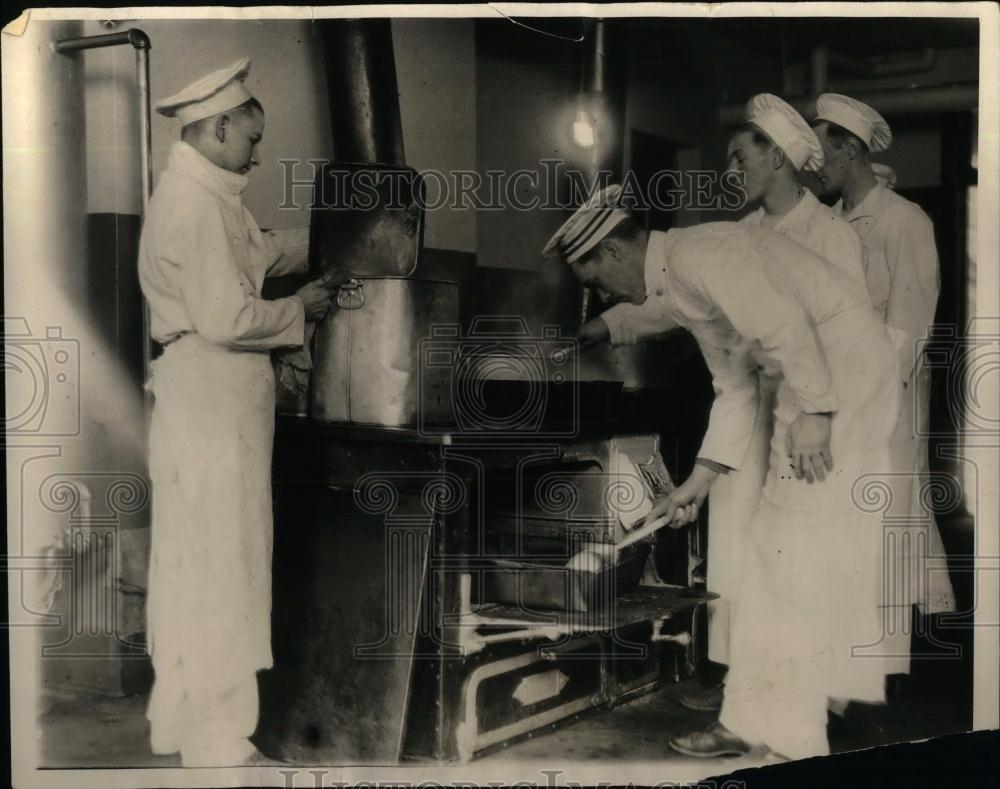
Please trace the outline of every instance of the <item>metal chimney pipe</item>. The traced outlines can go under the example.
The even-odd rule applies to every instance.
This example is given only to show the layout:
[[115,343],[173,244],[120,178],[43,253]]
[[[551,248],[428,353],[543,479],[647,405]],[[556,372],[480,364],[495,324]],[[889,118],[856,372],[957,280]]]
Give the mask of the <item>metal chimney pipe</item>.
[[333,141],[333,158],[340,162],[381,163],[402,166],[405,161],[390,19],[367,19],[363,20],[326,20],[319,22],[321,40],[324,51]]

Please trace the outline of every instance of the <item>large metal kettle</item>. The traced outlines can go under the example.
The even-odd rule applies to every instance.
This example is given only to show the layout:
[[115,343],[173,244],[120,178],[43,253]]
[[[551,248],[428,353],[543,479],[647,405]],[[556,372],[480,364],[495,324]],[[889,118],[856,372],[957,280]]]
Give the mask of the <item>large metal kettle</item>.
[[457,283],[413,277],[418,265],[423,233],[421,187],[415,170],[374,164],[334,164],[325,166],[317,177],[315,202],[312,215],[310,253],[313,272],[349,271],[356,281],[339,289],[336,306],[317,328],[313,343],[313,368],[308,415],[319,420],[391,426],[446,422],[451,414],[447,383],[450,371],[426,363],[426,344],[435,326],[459,324]]

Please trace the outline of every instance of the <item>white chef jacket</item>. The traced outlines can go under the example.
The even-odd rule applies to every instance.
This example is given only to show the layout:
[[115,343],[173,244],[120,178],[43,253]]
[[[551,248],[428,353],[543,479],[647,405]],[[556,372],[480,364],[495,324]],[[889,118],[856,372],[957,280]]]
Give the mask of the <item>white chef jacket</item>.
[[[874,643],[879,637],[880,516],[858,499],[857,482],[887,469],[889,437],[896,419],[895,358],[885,330],[873,308],[832,264],[771,230],[728,222],[651,235],[649,252],[659,264],[646,268],[672,317],[695,334],[718,390],[700,456],[739,469],[757,416],[757,377],[741,350],[747,340],[781,373],[773,411],[774,427],[760,507],[747,529],[745,575],[736,602],[723,723],[748,740],[764,742],[794,758],[826,752],[826,707],[830,697],[877,701],[883,699],[883,664],[855,658],[852,647]],[[785,444],[790,425],[800,413],[832,412],[830,445],[835,467],[821,484],[796,480],[789,467]]]
[[814,256],[782,255],[765,259],[747,252],[754,248],[753,233],[771,232],[741,227],[733,223],[711,223],[692,228],[650,233],[645,260],[645,273],[649,307],[645,315],[663,314],[671,324],[687,327],[698,341],[712,376],[715,395],[709,425],[698,456],[735,469],[740,468],[754,424],[757,406],[756,376],[743,355],[732,353],[746,339],[757,345],[760,351],[779,364],[784,376],[796,394],[801,410],[810,413],[834,412],[838,406],[814,324],[863,303],[842,285],[843,274]]
[[[779,219],[770,229],[800,244],[830,262],[851,279],[859,287],[861,294],[867,294],[868,288],[865,277],[864,250],[860,239],[851,226],[832,209],[820,202],[810,190],[804,189],[804,194],[794,207]],[[764,226],[765,212],[762,206],[742,219],[740,223]]]
[[[894,354],[883,324],[856,283],[828,261],[773,231],[748,224],[716,223],[650,235],[645,263],[648,315],[659,313],[693,332],[713,376],[716,396],[699,456],[738,470],[743,465],[757,422],[759,393],[755,358],[780,373],[773,414],[773,428],[760,506],[746,530],[746,567],[736,602],[723,723],[748,740],[765,742],[794,759],[826,751],[826,711],[829,697],[881,701],[884,666],[880,661],[855,659],[852,647],[874,643],[879,637],[880,517],[857,498],[856,483],[889,467],[889,439],[897,414]],[[796,480],[789,467],[785,443],[791,423],[801,413],[832,412],[830,444],[835,466],[823,484]]]
[[150,308],[150,329],[153,339],[165,344],[185,333],[197,331],[206,341],[226,347],[259,350],[303,344],[305,317],[301,299],[292,297],[270,301],[259,298],[264,277],[306,271],[309,229],[261,232],[250,212],[243,206],[241,194],[249,178],[217,167],[182,140],[172,147],[166,168],[150,202],[141,237],[139,270],[142,289]]
[[[864,248],[859,237],[849,224],[830,208],[822,204],[807,188],[802,198],[770,229],[800,244],[833,264],[855,285],[857,296],[868,299],[865,275]],[[663,334],[675,326],[658,302],[648,300],[642,304],[621,303],[612,307],[600,316],[608,326],[611,345],[628,345]],[[762,226],[765,213],[763,207],[758,209],[740,220],[742,224]]]
[[850,224],[862,241],[866,251],[866,278],[873,305],[886,323],[904,334],[900,349],[900,372],[904,380],[908,380],[915,370],[917,341],[926,337],[929,325],[933,324],[940,288],[940,273],[932,223],[919,206],[880,184],[876,184],[855,208],[846,212],[840,200],[834,208]]
[[[708,657],[716,663],[728,664],[732,629],[731,613],[733,603],[741,588],[749,527],[758,507],[768,471],[771,438],[774,430],[774,399],[778,383],[772,371],[761,369],[758,374],[759,401],[754,430],[742,468],[718,479],[709,493],[708,588],[721,596],[708,607]],[[765,227],[798,243],[831,263],[847,276],[860,298],[868,300],[867,287],[864,277],[863,250],[860,239],[847,223],[819,201],[811,191],[803,189],[803,195],[792,208],[772,225],[764,226],[766,212],[760,208],[740,220],[740,224],[753,227]],[[746,363],[751,366],[756,362],[751,354]]]
[[895,671],[909,671],[909,606],[916,603],[926,612],[952,611],[956,606],[947,567],[947,559],[939,530],[921,490],[928,480],[928,453],[930,374],[918,345],[933,324],[940,288],[940,274],[933,225],[919,206],[878,183],[852,211],[844,211],[842,200],[835,207],[859,234],[866,249],[868,287],[876,310],[889,327],[897,349],[900,391],[900,414],[891,445],[893,475],[889,480],[893,495],[886,519],[898,525],[884,527],[897,554],[886,562],[891,569],[891,581],[886,581],[887,603],[900,609],[900,622],[886,642],[886,652],[895,662]]

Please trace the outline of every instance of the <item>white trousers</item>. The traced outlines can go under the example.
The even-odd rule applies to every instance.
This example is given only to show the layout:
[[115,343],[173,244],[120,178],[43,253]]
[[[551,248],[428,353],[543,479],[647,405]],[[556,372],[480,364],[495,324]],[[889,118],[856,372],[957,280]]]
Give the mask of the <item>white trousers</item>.
[[150,433],[150,474],[153,484],[153,513],[147,617],[149,648],[156,676],[148,712],[154,753],[180,753],[185,766],[236,766],[255,751],[247,739],[255,731],[258,714],[256,672],[271,665],[270,616],[272,527],[270,466],[274,423],[274,378],[267,353],[227,351],[191,334],[169,345],[153,365],[152,390],[156,396]]
[[248,739],[253,734],[258,722],[259,705],[256,675],[242,678],[221,692],[212,692],[200,687],[194,672],[187,668],[178,654],[169,660],[155,660],[156,676],[146,715],[151,727],[151,746],[154,754],[165,755],[179,752],[184,767],[215,767],[238,766],[257,751]]

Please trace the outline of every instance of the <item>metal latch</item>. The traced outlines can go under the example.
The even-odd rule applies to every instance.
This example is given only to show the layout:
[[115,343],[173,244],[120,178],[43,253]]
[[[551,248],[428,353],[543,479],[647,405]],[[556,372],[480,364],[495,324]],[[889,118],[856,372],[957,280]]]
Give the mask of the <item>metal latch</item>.
[[340,286],[337,296],[337,306],[342,309],[353,310],[363,307],[365,303],[365,297],[362,281],[351,280],[353,281]]

